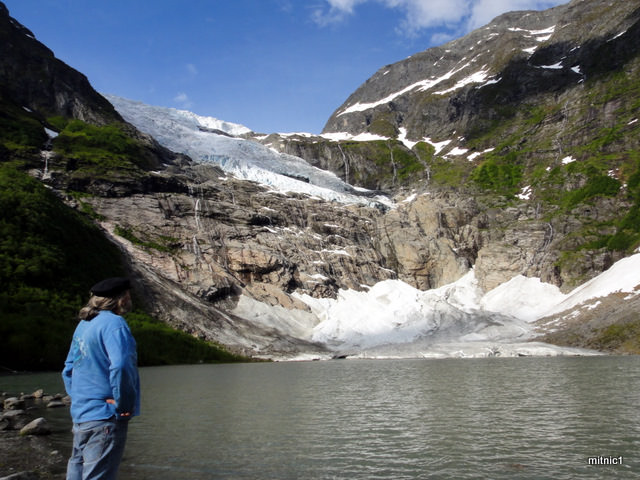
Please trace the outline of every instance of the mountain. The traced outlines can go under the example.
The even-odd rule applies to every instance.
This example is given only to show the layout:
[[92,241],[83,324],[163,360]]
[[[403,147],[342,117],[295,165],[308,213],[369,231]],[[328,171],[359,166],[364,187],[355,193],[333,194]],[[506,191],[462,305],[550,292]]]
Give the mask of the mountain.
[[[579,0],[544,11],[512,12],[500,16],[486,26],[450,43],[417,54],[397,63],[383,67],[352,94],[334,113],[328,121],[323,132],[347,132],[354,135],[369,132],[393,138],[403,137],[414,142],[426,141],[436,145],[448,140],[441,153],[458,148],[468,149],[469,153],[483,151],[485,147],[497,147],[499,141],[487,145],[484,135],[497,132],[495,124],[530,115],[529,109],[537,109],[536,115],[546,117],[545,135],[554,134],[558,151],[567,154],[581,140],[562,133],[576,128],[582,131],[584,110],[604,106],[622,93],[619,88],[593,106],[584,97],[590,98],[614,71],[631,73],[637,53],[639,7],[636,2],[611,2],[607,0]],[[598,118],[590,131],[608,125]]]
[[[463,38],[382,69],[336,111],[321,136],[260,134],[235,124],[115,97],[69,89],[71,110],[12,95],[3,96],[0,157],[5,167],[30,175],[51,188],[51,201],[92,223],[119,251],[136,286],[137,302],[157,321],[237,353],[258,358],[329,358],[333,356],[471,356],[587,353],[532,341],[543,339],[562,345],[639,352],[637,306],[640,182],[637,127],[638,81],[637,32],[638,12],[627,2],[606,3],[580,0],[545,12],[513,12]],[[31,45],[25,54],[4,48],[14,69],[1,70],[0,85],[18,93],[17,71],[22,63],[54,62],[56,57],[4,11],[7,43]],[[57,76],[70,75],[81,84],[83,75],[59,64],[64,73],[46,69],[46,89],[33,97],[57,98]],[[42,278],[25,276],[24,289],[8,290],[13,302]],[[70,250],[56,243],[65,233],[37,241]],[[25,295],[20,312],[29,312],[34,298]],[[16,245],[11,258],[33,255]],[[21,226],[16,217],[12,227],[18,239]],[[46,225],[46,217],[36,216],[35,226]],[[78,298],[87,290],[77,285]],[[589,75],[578,80],[576,70]]]
[[[501,246],[481,245],[469,260],[488,276],[492,274],[482,264],[492,248],[497,256],[509,258],[513,273],[537,276],[568,291],[634,250],[640,241],[639,211],[637,183],[640,125],[638,121],[640,8],[639,3],[583,0],[539,12],[510,12],[461,38],[382,68],[362,85],[334,112],[319,137],[271,135],[263,141],[280,151],[301,156],[312,164],[332,171],[356,186],[398,192],[455,192],[456,199],[466,198],[489,216],[477,219],[492,233],[503,232]],[[543,241],[535,247],[517,231],[533,231]],[[490,262],[497,281],[482,281],[485,288],[507,279]]]
[[0,94],[3,101],[12,101],[21,106],[46,116],[58,115],[75,118],[99,124],[106,124],[120,119],[114,108],[92,88],[86,77],[55,58],[54,53],[37,40],[31,31],[10,17],[6,6],[0,3],[0,76],[4,81],[0,85]]

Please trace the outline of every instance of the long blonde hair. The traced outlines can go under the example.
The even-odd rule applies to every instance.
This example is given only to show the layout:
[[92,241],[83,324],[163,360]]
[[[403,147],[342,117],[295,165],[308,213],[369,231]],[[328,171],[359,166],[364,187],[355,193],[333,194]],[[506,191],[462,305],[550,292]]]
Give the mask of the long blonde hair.
[[108,310],[120,315],[127,313],[131,308],[131,299],[128,290],[115,297],[104,297],[92,295],[85,306],[80,311],[78,315],[80,319],[89,321],[98,315],[101,311]]

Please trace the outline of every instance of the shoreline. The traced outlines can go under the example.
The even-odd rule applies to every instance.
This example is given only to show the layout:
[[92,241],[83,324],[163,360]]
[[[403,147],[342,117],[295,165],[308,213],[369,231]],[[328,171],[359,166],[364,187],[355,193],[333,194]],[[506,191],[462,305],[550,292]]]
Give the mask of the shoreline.
[[[66,466],[71,447],[68,441],[71,428],[68,403],[62,395],[44,395],[41,389],[31,394],[13,394],[6,392],[0,392],[0,480],[63,480],[66,476]],[[22,434],[21,429],[30,422],[44,417],[46,424],[46,432],[29,434]]]
[[5,478],[31,480],[41,479],[46,480],[65,480],[66,474],[67,454],[62,452],[54,446],[51,437],[57,433],[39,436],[29,435],[21,436],[18,430],[0,431],[0,480]]

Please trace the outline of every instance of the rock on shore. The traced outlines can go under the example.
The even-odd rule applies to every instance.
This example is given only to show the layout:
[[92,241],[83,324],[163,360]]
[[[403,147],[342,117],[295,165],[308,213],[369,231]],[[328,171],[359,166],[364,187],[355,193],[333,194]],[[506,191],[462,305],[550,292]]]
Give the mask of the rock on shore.
[[51,429],[42,414],[48,408],[69,406],[69,398],[62,395],[45,395],[41,389],[31,394],[12,395],[5,393],[0,393],[0,480],[61,480],[65,478],[66,466],[68,452],[61,452],[53,446]]

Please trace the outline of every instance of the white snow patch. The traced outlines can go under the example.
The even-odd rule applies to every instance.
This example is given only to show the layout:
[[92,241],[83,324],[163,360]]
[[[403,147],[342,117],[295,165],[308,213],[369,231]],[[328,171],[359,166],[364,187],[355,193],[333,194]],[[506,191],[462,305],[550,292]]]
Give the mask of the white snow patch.
[[457,90],[469,84],[476,83],[480,83],[484,82],[487,78],[488,74],[488,70],[481,70],[474,73],[457,82],[454,86],[448,89],[434,92],[439,95],[441,95],[449,93]]
[[435,154],[439,154],[452,140],[445,140],[440,142],[436,142],[432,141],[429,137],[425,137],[424,141],[430,144],[431,145],[435,148]]
[[356,135],[351,134],[347,132],[331,132],[329,133],[324,133],[320,135],[321,137],[335,142],[342,141],[360,141],[364,142],[369,141],[383,140],[387,140],[390,138],[383,136],[366,132]]
[[470,155],[467,157],[468,161],[472,161],[476,159],[478,157],[486,153],[490,152],[494,150],[494,148],[488,148],[481,152],[475,152]]
[[516,196],[519,198],[523,200],[529,200],[532,193],[532,191],[531,186],[526,186],[521,189],[521,192]]
[[48,136],[50,138],[55,138],[60,134],[48,128],[44,127],[45,132]]
[[495,288],[482,297],[480,305],[484,310],[513,316],[529,322],[533,322],[544,315],[551,305],[564,301],[566,296],[555,286],[541,282],[538,278],[528,278],[521,275],[517,276]]
[[468,149],[466,149],[458,147],[454,147],[453,149],[448,152],[447,151],[447,155],[451,155],[456,156],[462,155],[468,152]]
[[501,81],[501,78],[494,78],[496,79],[491,79],[487,81],[482,85],[476,88],[482,88],[486,86],[498,83]]
[[547,39],[554,33],[555,29],[555,25],[546,29],[540,30],[529,30],[516,27],[512,27],[508,28],[509,31],[518,32],[524,32],[526,36],[538,36],[543,35]]
[[[320,298],[294,293],[293,296],[307,304],[312,311],[300,316],[296,313],[290,326],[287,319],[291,311],[242,300],[236,313],[251,315],[264,325],[280,329],[306,340],[324,343],[338,352],[346,352],[351,356],[359,358],[453,357],[580,354],[594,354],[586,350],[566,349],[528,341],[536,336],[532,322],[548,315],[573,309],[582,304],[584,308],[596,308],[600,298],[615,292],[629,293],[628,298],[640,294],[640,252],[618,262],[605,272],[566,295],[555,286],[519,275],[483,295],[472,270],[457,281],[437,289],[420,291],[399,280],[387,280],[376,284],[366,291],[340,290],[336,299]],[[273,318],[269,318],[269,308],[274,309]],[[571,315],[580,315],[576,309]]]
[[576,159],[571,156],[567,156],[562,159],[562,164],[564,164],[564,165],[572,163],[576,161]]
[[408,140],[406,136],[407,134],[407,129],[404,127],[400,127],[399,130],[398,140],[404,144],[407,148],[411,149],[418,143],[420,142],[417,141],[412,141]]
[[554,33],[556,27],[555,25],[553,26],[546,28],[548,29],[538,30],[534,30],[530,31],[530,34],[535,35],[543,35],[550,34]]
[[285,334],[300,338],[308,338],[310,337],[317,322],[317,317],[310,313],[302,310],[288,309],[278,306],[273,306],[260,302],[245,295],[241,295],[237,305],[230,313],[244,318],[264,327],[274,328]]
[[426,91],[451,78],[470,64],[468,63],[457,69],[453,69],[440,77],[422,80],[414,83],[377,101],[364,103],[359,102],[346,108],[341,112],[336,115],[339,116],[350,113],[368,110],[392,101],[396,98],[415,89],[422,91]]
[[416,199],[417,198],[417,194],[415,193],[413,193],[403,200],[402,203],[409,203]]
[[614,40],[620,37],[626,33],[627,31],[628,30],[624,30],[616,35],[607,41],[609,42]]
[[551,65],[546,65],[538,66],[538,68],[549,69],[562,69],[563,67],[562,62],[558,62],[558,63]]
[[323,249],[322,251],[321,249],[321,253],[325,253],[337,255],[349,256],[350,258],[351,254],[350,253],[343,249],[335,249],[331,250],[327,249]]
[[[317,135],[307,132],[287,132],[285,133],[278,133],[278,135],[286,138],[290,137],[297,136],[308,138],[309,138],[313,137]],[[261,138],[265,138],[269,136],[268,135],[264,137]]]
[[640,284],[640,254],[635,254],[618,261],[607,270],[593,279],[578,287],[568,294],[564,300],[552,306],[544,315],[545,316],[561,312],[573,308],[578,305],[592,299],[606,296],[616,292],[627,293],[632,293],[634,296],[640,294],[640,289],[636,289]]

